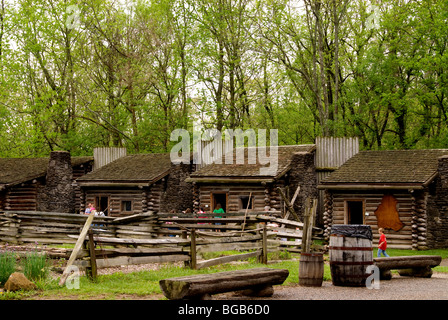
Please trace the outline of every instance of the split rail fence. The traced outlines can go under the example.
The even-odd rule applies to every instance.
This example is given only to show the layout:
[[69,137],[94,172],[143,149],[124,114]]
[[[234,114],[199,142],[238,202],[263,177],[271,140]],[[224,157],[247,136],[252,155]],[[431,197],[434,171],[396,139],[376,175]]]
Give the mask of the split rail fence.
[[[201,214],[201,217],[195,217],[190,214],[143,213],[124,217],[94,217],[82,249],[77,252],[74,264],[84,267],[94,275],[97,268],[101,268],[124,265],[182,261],[191,268],[198,269],[219,264],[256,257],[262,262],[267,263],[267,252],[285,251],[300,253],[303,223],[269,216],[262,213],[247,215],[227,214],[220,218],[214,218],[212,214]],[[46,250],[50,257],[70,257],[74,249],[53,248],[59,244],[75,244],[87,220],[88,215],[19,211],[0,211],[0,244],[16,245],[36,244],[49,246]],[[245,251],[245,253],[205,260],[199,259],[204,252],[228,251],[229,250]],[[322,233],[320,229],[313,227],[313,237],[319,237]]]

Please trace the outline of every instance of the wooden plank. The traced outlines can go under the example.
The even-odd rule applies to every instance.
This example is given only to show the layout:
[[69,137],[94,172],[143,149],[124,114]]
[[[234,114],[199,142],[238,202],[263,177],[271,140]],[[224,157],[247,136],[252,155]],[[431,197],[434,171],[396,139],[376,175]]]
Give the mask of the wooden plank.
[[242,243],[236,242],[234,243],[223,243],[204,245],[198,245],[197,248],[197,253],[208,252],[215,252],[224,251],[237,250],[241,251],[262,249],[262,247],[259,243],[255,242],[246,242]]
[[[95,236],[94,241],[106,244],[112,244],[135,245],[160,245],[164,244],[185,245],[189,245],[191,241],[175,238],[170,239],[166,238],[160,239],[162,238],[152,239],[143,239],[121,238],[111,238]],[[70,235],[69,235],[69,237],[75,237]]]
[[257,257],[261,255],[262,254],[262,250],[256,250],[258,251],[247,253],[239,254],[221,257],[199,262],[196,265],[196,269],[200,269],[216,265],[232,262],[232,261],[245,260],[252,257]]
[[[207,224],[202,225],[196,224],[180,224],[175,223],[171,224],[161,224],[160,227],[165,228],[186,228],[190,229],[195,228],[206,228],[204,229],[210,228],[215,229],[236,230],[241,230],[241,226],[239,225],[223,225]],[[220,218],[218,218],[213,222],[216,223],[222,223]]]
[[[208,218],[199,218],[195,217],[185,218],[159,218],[158,221],[163,222],[174,222],[179,224],[198,223],[214,223],[218,222],[217,218],[213,218],[213,215],[217,215],[215,214],[201,214],[201,216],[204,216]],[[244,222],[244,217],[236,216],[238,217],[235,217],[219,218],[219,222],[226,223],[240,223]],[[254,216],[247,216],[246,221],[247,222],[256,223],[257,221],[256,217]]]
[[272,217],[271,216],[259,215],[255,217],[257,220],[274,222],[298,228],[303,228],[303,223],[301,222],[290,220]]
[[217,239],[200,239],[196,240],[197,245],[206,244],[229,243],[234,242],[238,242],[255,241],[260,240],[262,239],[262,235],[255,235],[251,236],[240,236],[228,237],[224,237]]
[[95,252],[96,256],[99,257],[118,255],[146,255],[144,256],[153,255],[158,255],[181,254],[186,254],[189,252],[188,249],[181,247],[159,247],[155,248],[118,248],[96,249]]
[[[182,255],[178,254],[172,254],[174,255],[152,256],[133,257],[131,256],[122,256],[114,258],[97,259],[97,268],[103,268],[114,267],[124,265],[134,265],[152,263],[159,263],[174,262],[187,261],[191,258],[185,254]],[[90,267],[90,260],[78,260],[73,264],[82,267]]]
[[111,222],[115,224],[122,223],[126,223],[133,222],[148,218],[151,219],[157,219],[157,215],[151,212],[146,212],[148,213],[140,213],[123,217],[115,218],[113,218],[115,219]]
[[77,257],[78,252],[81,248],[85,238],[90,227],[94,217],[94,213],[92,212],[88,217],[82,230],[76,243],[73,251],[71,255],[63,273],[60,278],[59,285],[62,286],[65,282],[68,276],[70,271],[69,270],[71,266]]

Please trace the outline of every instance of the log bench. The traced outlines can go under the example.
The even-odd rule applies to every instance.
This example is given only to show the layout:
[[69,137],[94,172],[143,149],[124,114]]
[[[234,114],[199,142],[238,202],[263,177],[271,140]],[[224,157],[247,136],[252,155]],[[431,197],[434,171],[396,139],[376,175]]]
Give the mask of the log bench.
[[400,276],[410,276],[417,277],[430,278],[433,273],[432,268],[438,266],[441,262],[442,259],[441,256],[433,255],[419,255],[415,256],[408,256],[386,257],[378,257],[373,259],[374,265],[378,267],[380,271],[380,280],[390,280],[392,277],[391,270],[398,269]]
[[281,284],[285,281],[289,274],[288,269],[254,268],[250,269],[224,272],[220,272],[209,274],[203,274],[165,279],[159,281],[160,288],[165,296],[170,300],[189,299],[210,299],[211,295],[221,293],[233,291],[240,291],[244,295],[261,297],[272,296],[274,291],[273,286]]

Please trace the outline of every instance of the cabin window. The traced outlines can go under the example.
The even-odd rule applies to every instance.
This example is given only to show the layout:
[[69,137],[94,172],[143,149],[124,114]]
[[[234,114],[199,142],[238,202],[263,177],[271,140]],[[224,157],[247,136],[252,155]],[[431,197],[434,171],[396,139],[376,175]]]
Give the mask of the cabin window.
[[361,200],[355,200],[353,201],[346,201],[346,218],[347,224],[364,224],[364,202]]
[[250,196],[240,196],[239,199],[239,210],[253,210],[253,206],[254,198],[253,196],[249,197]]
[[121,204],[121,211],[124,212],[131,212],[132,210],[132,201],[126,200],[127,201],[122,201]]

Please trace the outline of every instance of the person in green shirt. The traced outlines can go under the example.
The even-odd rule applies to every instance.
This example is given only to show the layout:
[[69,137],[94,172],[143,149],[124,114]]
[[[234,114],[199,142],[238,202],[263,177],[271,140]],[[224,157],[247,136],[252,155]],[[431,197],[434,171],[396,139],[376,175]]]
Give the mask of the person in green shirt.
[[[222,208],[220,203],[218,203],[213,211],[213,213],[216,213],[221,214],[225,213],[224,209]],[[214,216],[214,218],[222,218],[222,216]],[[221,225],[221,223],[215,223],[215,225]],[[219,232],[220,230],[218,229],[215,231]]]
[[[218,203],[213,211],[213,213],[225,213],[225,212],[220,203]],[[215,216],[215,218],[222,218],[222,216]]]

